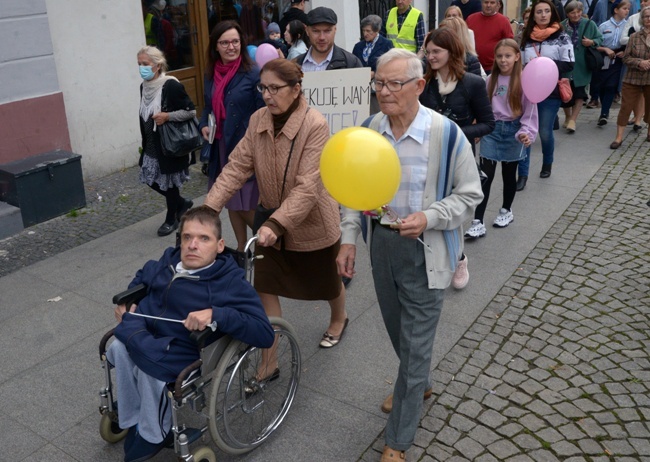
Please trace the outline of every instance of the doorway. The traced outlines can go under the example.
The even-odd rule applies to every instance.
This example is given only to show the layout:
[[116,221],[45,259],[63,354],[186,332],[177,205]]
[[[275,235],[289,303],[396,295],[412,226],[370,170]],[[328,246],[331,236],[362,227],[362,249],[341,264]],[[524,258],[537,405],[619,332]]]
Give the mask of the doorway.
[[[201,112],[203,105],[203,62],[202,51],[204,47],[202,37],[205,32],[201,29],[207,28],[207,24],[202,28],[201,25],[208,21],[201,21],[201,17],[207,17],[204,4],[198,0],[142,0],[143,16],[146,40],[148,45],[156,46],[164,52],[169,65],[169,75],[176,77],[184,86],[188,94],[197,107],[197,115]],[[203,13],[200,6],[204,8]]]

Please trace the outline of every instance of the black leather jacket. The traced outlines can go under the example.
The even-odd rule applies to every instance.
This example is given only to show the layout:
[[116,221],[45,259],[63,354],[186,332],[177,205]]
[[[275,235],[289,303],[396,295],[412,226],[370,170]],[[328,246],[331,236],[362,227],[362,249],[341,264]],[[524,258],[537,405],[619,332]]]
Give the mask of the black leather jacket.
[[470,142],[474,151],[474,139],[484,136],[492,132],[495,126],[494,116],[488,96],[484,80],[477,75],[466,72],[451,93],[444,97],[439,94],[437,81],[434,77],[426,84],[424,92],[420,96],[421,104],[446,116],[459,126]]

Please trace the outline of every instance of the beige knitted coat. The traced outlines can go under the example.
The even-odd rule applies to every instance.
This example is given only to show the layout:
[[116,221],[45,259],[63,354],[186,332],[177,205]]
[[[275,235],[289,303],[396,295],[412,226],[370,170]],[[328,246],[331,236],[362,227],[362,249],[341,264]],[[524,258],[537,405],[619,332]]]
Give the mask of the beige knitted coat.
[[[319,166],[322,150],[329,137],[329,128],[325,119],[317,110],[311,110],[302,95],[301,102],[274,140],[273,117],[266,107],[252,114],[246,134],[229,156],[229,160],[205,200],[205,204],[220,212],[232,195],[254,174],[257,178],[261,204],[267,208],[278,208],[271,217],[285,228],[283,238],[285,249],[295,251],[312,251],[332,246],[340,237],[340,217],[338,205],[325,189],[321,180]],[[292,142],[295,140],[289,164],[283,198],[280,199],[284,174]]]

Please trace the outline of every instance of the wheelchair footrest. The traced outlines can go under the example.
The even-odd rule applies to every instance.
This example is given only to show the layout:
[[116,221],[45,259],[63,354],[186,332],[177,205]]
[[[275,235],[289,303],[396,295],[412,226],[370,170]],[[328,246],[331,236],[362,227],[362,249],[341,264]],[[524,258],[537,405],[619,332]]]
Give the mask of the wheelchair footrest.
[[191,444],[196,441],[201,437],[203,433],[201,429],[195,428],[186,428],[185,430],[181,431],[179,435],[182,434],[186,435],[186,436],[188,440],[188,444]]

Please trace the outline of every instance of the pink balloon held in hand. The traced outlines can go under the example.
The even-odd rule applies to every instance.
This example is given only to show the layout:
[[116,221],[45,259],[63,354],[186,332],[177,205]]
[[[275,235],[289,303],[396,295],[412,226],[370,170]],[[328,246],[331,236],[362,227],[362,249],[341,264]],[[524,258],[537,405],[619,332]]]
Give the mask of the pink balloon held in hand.
[[557,66],[554,61],[546,57],[539,57],[530,61],[524,68],[522,74],[522,89],[528,100],[534,103],[539,103],[548,97],[557,86],[559,75]]

